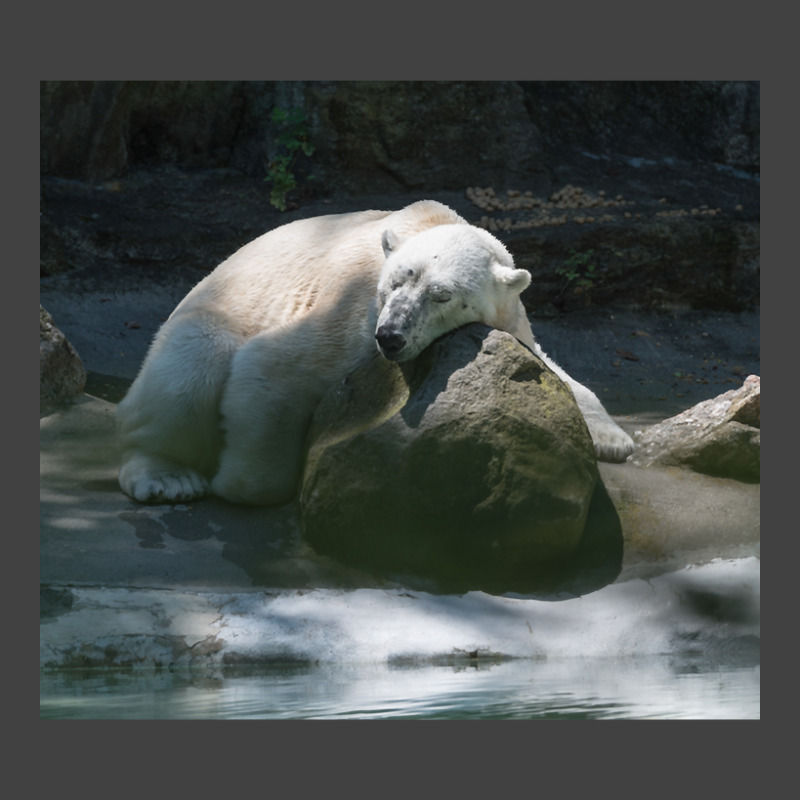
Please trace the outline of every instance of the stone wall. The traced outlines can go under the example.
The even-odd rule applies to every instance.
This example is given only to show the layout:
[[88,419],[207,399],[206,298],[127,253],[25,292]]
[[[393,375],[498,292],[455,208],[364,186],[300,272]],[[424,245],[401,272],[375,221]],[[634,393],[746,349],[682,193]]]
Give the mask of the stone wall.
[[[539,315],[589,306],[664,309],[752,310],[760,300],[760,83],[756,82],[172,82],[45,82],[41,84],[41,137],[40,268],[42,276],[81,270],[107,286],[117,276],[172,282],[185,272],[205,273],[251,238],[297,217],[373,208],[395,208],[426,197],[447,203],[470,222],[493,231],[534,278],[522,301]],[[273,205],[268,169],[281,150],[274,109],[303,111],[303,135],[315,150],[291,165],[298,185],[286,195],[285,211]]]
[[298,165],[325,185],[349,192],[369,193],[413,189],[453,189],[471,185],[501,185],[533,179],[567,148],[715,162],[751,172],[759,171],[759,82],[244,82],[110,82],[42,82],[41,87],[41,174],[101,181],[122,176],[130,169],[164,162],[189,167],[232,167],[252,176],[263,176],[276,147],[272,108],[302,108],[306,114],[309,136],[316,149],[312,162]]

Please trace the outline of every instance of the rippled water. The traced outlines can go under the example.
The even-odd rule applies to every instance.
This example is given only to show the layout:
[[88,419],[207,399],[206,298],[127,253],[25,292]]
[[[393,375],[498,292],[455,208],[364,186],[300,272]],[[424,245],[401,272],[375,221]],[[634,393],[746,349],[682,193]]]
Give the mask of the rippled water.
[[440,666],[329,665],[309,667],[284,667],[232,672],[165,671],[86,672],[60,671],[40,675],[40,716],[49,719],[383,719],[394,718],[553,719],[760,719],[760,666],[718,667],[664,658],[623,660],[516,661]]

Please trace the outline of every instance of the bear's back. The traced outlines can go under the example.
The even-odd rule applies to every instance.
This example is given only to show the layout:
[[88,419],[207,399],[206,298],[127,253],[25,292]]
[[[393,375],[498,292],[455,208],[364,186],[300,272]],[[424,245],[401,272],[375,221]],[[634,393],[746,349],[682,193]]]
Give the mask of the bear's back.
[[242,335],[249,336],[256,330],[292,324],[313,311],[342,314],[359,313],[373,297],[384,258],[381,242],[383,230],[392,229],[403,235],[410,235],[438,225],[465,221],[448,207],[435,201],[422,200],[396,211],[371,210],[328,215],[297,220],[269,231],[239,249],[198,284],[173,312],[173,318],[188,313],[206,312],[212,315],[224,314],[226,326],[239,328]]

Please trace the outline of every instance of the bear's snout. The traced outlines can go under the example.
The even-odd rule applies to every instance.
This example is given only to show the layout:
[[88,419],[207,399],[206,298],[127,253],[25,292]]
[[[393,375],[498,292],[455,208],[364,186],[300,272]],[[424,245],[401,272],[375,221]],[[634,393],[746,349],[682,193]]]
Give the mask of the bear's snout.
[[381,325],[377,330],[375,336],[378,346],[382,354],[387,358],[394,361],[401,353],[405,347],[406,343],[405,337],[400,333],[385,325]]

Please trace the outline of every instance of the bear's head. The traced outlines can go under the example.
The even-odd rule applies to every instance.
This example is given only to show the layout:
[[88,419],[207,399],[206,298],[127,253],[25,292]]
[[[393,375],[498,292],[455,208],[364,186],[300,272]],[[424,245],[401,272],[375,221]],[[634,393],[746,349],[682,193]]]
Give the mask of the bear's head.
[[378,317],[375,335],[378,348],[384,357],[394,361],[411,360],[437,338],[472,321],[507,330],[518,317],[520,306],[519,295],[530,283],[530,275],[526,270],[515,268],[512,257],[500,241],[486,231],[467,224],[444,224],[405,238],[390,230],[383,232],[382,243],[386,259],[378,283]]

